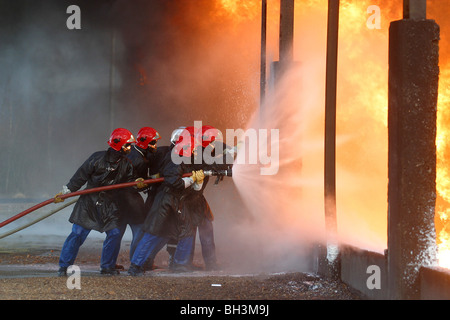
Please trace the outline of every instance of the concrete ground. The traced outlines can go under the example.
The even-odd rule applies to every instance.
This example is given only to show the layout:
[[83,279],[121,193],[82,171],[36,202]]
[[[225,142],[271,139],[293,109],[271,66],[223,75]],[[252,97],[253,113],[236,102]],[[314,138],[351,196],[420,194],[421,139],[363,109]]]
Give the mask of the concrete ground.
[[[167,267],[168,254],[164,250],[159,253],[155,262],[158,268],[139,277],[129,276],[126,270],[129,266],[129,241],[123,243],[118,263],[125,267],[118,276],[108,276],[99,274],[99,265],[102,239],[93,239],[81,247],[76,262],[80,269],[80,289],[71,289],[70,280],[73,288],[75,282],[67,278],[57,276],[59,254],[64,238],[56,238],[52,241],[30,241],[27,236],[21,240],[3,242],[0,251],[0,300],[171,300],[175,301],[184,300],[237,300],[241,301],[252,300],[355,300],[362,298],[342,283],[327,280],[313,273],[300,271],[245,273],[237,272],[225,264],[220,271],[206,271],[202,269],[186,273],[173,273]],[[202,268],[201,251],[196,249],[195,264]]]

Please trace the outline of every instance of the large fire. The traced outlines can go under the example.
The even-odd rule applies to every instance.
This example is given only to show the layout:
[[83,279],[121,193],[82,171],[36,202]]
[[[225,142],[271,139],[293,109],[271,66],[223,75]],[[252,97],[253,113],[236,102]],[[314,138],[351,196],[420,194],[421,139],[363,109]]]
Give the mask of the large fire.
[[[370,247],[381,251],[386,247],[387,239],[387,124],[388,37],[390,21],[402,19],[402,1],[368,0],[341,0],[340,19],[337,131],[339,141],[337,153],[337,204],[339,232],[343,240]],[[450,23],[446,22],[450,10],[447,1],[428,1],[427,18],[436,20],[441,28],[440,55],[440,76],[437,123],[437,179],[436,227],[440,266],[450,268],[450,107],[450,55],[447,50],[450,46]],[[306,72],[303,76],[317,82],[316,86],[324,91],[324,74],[326,39],[327,0],[295,1],[294,59],[304,64],[299,72]],[[260,23],[261,0],[217,0],[223,14],[236,20],[236,25],[251,21],[256,24]],[[279,0],[268,0],[268,56],[272,61],[277,59],[279,11]],[[369,18],[374,12],[368,12],[368,8],[375,4],[380,10],[380,28],[369,28],[367,22]],[[323,110],[325,101],[319,99],[315,102],[317,110]],[[320,164],[322,159],[316,159]]]

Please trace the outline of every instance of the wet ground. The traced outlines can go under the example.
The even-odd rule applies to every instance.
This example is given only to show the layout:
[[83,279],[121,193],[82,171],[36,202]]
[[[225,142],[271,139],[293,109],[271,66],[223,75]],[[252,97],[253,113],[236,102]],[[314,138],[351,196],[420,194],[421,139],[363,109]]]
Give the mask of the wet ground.
[[[309,272],[284,272],[240,273],[232,270],[223,264],[221,271],[206,271],[202,269],[186,273],[173,273],[167,267],[168,254],[163,250],[159,253],[155,262],[158,268],[139,277],[130,277],[126,271],[129,266],[128,250],[129,242],[123,244],[118,263],[123,265],[125,269],[117,276],[100,275],[99,270],[101,239],[93,239],[84,244],[81,248],[76,262],[81,272],[79,285],[81,289],[77,289],[75,280],[57,276],[59,254],[63,238],[59,238],[57,242],[24,240],[4,242],[0,250],[0,300],[7,300],[197,300],[308,300],[357,300],[362,298],[342,283],[330,281]],[[201,257],[196,257],[193,261],[202,268]]]
[[[118,262],[125,269],[115,276],[101,275],[99,269],[101,250],[104,235],[93,232],[80,249],[76,262],[81,271],[78,283],[74,273],[67,278],[57,276],[59,254],[65,238],[70,232],[71,224],[67,222],[69,210],[51,217],[38,224],[0,240],[0,301],[9,308],[13,302],[32,303],[32,308],[25,307],[19,310],[39,314],[52,314],[57,310],[52,304],[70,300],[69,310],[87,312],[72,303],[88,300],[100,303],[101,308],[89,308],[89,315],[94,311],[100,316],[105,316],[105,311],[116,317],[117,311],[130,310],[151,314],[163,312],[168,318],[180,318],[183,314],[198,315],[204,311],[203,307],[215,308],[214,314],[202,314],[209,318],[225,318],[255,316],[278,318],[305,310],[307,301],[348,301],[361,300],[360,296],[343,283],[325,279],[309,271],[301,256],[297,257],[290,252],[275,259],[270,255],[238,239],[230,245],[229,236],[220,232],[228,230],[220,220],[216,221],[215,233],[219,262],[222,268],[218,271],[206,271],[202,269],[186,273],[174,273],[168,270],[168,253],[163,249],[158,255],[155,262],[158,268],[139,277],[128,276],[130,235],[124,237]],[[0,204],[0,221],[20,211],[16,204]],[[198,244],[194,261],[197,266],[202,267],[201,249]],[[334,313],[336,308],[326,308],[329,312]],[[26,209],[31,204],[19,204]],[[322,308],[314,303],[311,308]],[[284,265],[294,266],[285,269]],[[274,268],[280,264],[284,267]]]

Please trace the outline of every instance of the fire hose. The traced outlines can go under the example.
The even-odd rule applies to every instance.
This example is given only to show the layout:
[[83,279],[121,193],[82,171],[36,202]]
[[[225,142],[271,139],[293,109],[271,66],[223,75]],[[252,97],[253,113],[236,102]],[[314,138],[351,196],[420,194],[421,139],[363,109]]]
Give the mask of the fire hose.
[[4,238],[18,232],[35,224],[38,222],[43,220],[58,212],[67,207],[77,202],[78,198],[78,197],[53,210],[37,219],[26,224],[9,231],[2,234],[0,234],[0,239]]
[[[63,200],[67,198],[81,195],[86,194],[117,189],[129,187],[133,187],[139,183],[138,181],[131,182],[118,184],[99,187],[81,190],[65,194],[58,197]],[[54,203],[55,199],[51,198],[32,207],[0,223],[0,228],[30,213],[51,203]],[[219,177],[228,176],[232,176],[232,170],[205,170],[204,173],[205,176],[215,176]],[[51,213],[24,227],[17,230],[12,230],[15,232],[19,231],[59,211],[69,205],[75,202],[75,200],[69,204],[51,212]],[[164,178],[158,178],[154,179],[148,179],[140,182],[140,183],[151,184],[162,182],[164,181]],[[187,173],[182,175],[184,177],[188,177],[192,175],[192,173]],[[1,235],[0,239],[9,235],[13,233],[9,233],[5,235]]]

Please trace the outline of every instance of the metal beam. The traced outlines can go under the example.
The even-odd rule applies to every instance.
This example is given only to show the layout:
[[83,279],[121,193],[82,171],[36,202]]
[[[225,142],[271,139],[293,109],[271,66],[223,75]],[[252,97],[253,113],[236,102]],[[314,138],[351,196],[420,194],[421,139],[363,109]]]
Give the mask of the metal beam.
[[[338,46],[339,8],[339,0],[328,0],[328,20],[327,43],[326,74],[325,120],[325,151],[324,182],[325,188],[324,192],[325,200],[325,224],[329,245],[337,245],[337,225],[336,202],[336,107],[337,85]],[[329,266],[333,269],[333,261],[329,260]],[[335,274],[338,270],[329,270]],[[328,251],[330,251],[330,247],[327,247]],[[337,247],[332,249],[337,250]],[[331,274],[332,277],[336,275]]]
[[293,65],[293,43],[294,21],[294,0],[280,0],[280,13],[279,36],[279,61],[276,61],[272,64],[274,69],[272,73],[273,77],[273,82],[275,88],[278,84],[287,70],[291,69]]
[[291,62],[293,59],[293,44],[294,22],[294,0],[281,0],[280,5],[280,18],[279,51],[280,56],[279,60],[283,65],[285,61],[286,62]]
[[265,98],[266,84],[266,50],[267,16],[267,0],[262,0],[261,19],[261,55],[260,60],[261,58],[260,65],[260,108],[264,102]]
[[403,0],[403,19],[422,20],[426,19],[427,0]]

